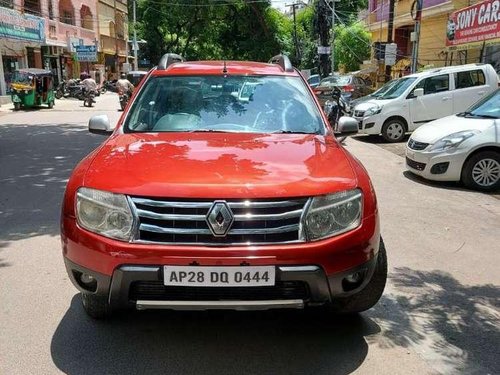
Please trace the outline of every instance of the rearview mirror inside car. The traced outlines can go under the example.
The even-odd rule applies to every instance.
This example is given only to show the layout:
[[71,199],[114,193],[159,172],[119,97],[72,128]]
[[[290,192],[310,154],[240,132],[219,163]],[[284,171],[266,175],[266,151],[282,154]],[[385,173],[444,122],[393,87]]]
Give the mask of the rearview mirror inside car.
[[109,135],[113,132],[112,131],[108,116],[106,115],[98,115],[91,117],[88,124],[89,132],[96,134],[105,135]]
[[337,129],[336,130],[335,135],[338,136],[344,136],[342,137],[353,135],[358,133],[358,121],[352,117],[342,116],[338,121]]

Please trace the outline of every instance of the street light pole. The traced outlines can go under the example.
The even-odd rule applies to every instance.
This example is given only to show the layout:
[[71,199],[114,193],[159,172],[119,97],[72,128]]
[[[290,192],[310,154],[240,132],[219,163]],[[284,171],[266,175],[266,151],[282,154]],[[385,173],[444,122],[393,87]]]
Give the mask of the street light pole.
[[137,46],[138,48],[137,41],[136,18],[136,0],[133,0],[133,43],[134,63],[134,70],[138,71],[138,57]]

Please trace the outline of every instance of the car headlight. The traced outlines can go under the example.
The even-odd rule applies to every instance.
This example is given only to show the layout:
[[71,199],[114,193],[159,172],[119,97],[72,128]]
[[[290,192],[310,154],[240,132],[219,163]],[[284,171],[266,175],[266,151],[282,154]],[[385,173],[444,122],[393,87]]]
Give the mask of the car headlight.
[[433,145],[431,147],[428,151],[442,151],[458,147],[459,145],[467,139],[481,132],[477,130],[465,130],[467,131],[462,131],[454,133],[444,137],[439,140]]
[[374,106],[376,107],[371,107],[366,110],[364,114],[364,116],[371,116],[380,113],[383,107],[384,106]]
[[324,196],[314,197],[308,208],[303,221],[302,228],[301,238],[310,241],[317,240],[341,234],[350,230],[357,228],[361,223],[362,201],[363,196],[360,189],[356,189]]
[[134,218],[125,195],[112,193],[83,187],[78,189],[76,196],[76,215],[78,223],[83,228],[95,233],[108,237],[120,240],[130,240],[133,232],[134,222]]

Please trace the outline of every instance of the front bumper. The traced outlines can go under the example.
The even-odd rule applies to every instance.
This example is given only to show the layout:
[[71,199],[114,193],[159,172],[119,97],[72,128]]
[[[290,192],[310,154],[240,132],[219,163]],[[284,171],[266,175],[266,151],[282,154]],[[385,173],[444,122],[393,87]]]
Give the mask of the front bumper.
[[[321,267],[313,265],[291,266],[276,266],[276,287],[253,287],[239,288],[235,295],[233,287],[201,288],[179,287],[164,287],[162,266],[153,266],[125,265],[116,269],[112,276],[107,276],[77,265],[65,258],[66,268],[72,282],[81,292],[95,294],[106,297],[112,309],[135,308],[139,310],[150,309],[197,310],[222,309],[243,310],[261,310],[277,308],[300,308],[310,306],[330,304],[336,297],[348,296],[364,288],[371,278],[375,269],[377,254],[367,262],[351,269],[332,275],[327,276]],[[357,272],[362,275],[361,280],[354,284],[346,281],[346,277]],[[91,275],[96,282],[89,284],[82,283],[82,275]],[[244,294],[244,298],[238,298],[238,292]]]
[[383,122],[382,122],[379,113],[375,115],[363,117],[353,116],[358,122],[359,132],[361,134],[380,135]]
[[407,145],[406,150],[406,166],[409,171],[426,179],[438,181],[460,181],[461,177],[462,168],[467,156],[466,150],[455,149],[454,152],[438,151],[437,152],[421,151],[412,150]]

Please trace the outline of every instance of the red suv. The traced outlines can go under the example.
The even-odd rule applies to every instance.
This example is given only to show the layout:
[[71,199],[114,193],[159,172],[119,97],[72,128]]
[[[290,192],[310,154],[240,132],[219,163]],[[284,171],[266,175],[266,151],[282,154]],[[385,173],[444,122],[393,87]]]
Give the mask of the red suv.
[[[89,123],[90,132],[112,135],[76,167],[67,185],[62,209],[61,234],[64,258],[69,276],[81,293],[84,308],[91,317],[101,318],[118,309],[133,307],[140,310],[161,308],[182,310],[300,308],[307,306],[327,305],[340,312],[359,312],[372,307],[382,295],[387,275],[386,253],[380,235],[375,193],[365,169],[337,141],[313,93],[299,72],[294,69],[285,55],[275,56],[269,63],[212,61],[184,62],[179,55],[166,54],[141,83],[113,132],[106,116],[94,116]],[[357,132],[357,121],[342,117],[337,130],[343,135]]]

